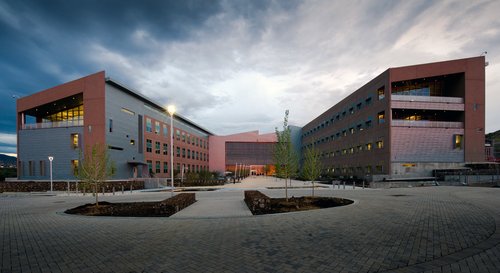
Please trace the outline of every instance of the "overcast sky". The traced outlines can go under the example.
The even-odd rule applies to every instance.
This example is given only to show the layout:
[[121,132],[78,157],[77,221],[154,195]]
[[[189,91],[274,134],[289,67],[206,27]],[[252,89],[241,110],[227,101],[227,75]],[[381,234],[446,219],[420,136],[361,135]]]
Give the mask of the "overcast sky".
[[215,133],[221,135],[253,130],[268,133],[281,126],[285,110],[290,109],[290,124],[302,126],[388,68],[423,63],[477,56],[486,51],[489,65],[486,69],[486,132],[500,130],[500,15],[500,1],[398,1],[394,0],[350,1],[253,1],[247,0],[201,1],[109,1],[71,0],[51,1],[0,0],[0,153],[16,153],[14,96],[25,96],[104,69],[106,74],[162,104],[176,104],[179,113]]

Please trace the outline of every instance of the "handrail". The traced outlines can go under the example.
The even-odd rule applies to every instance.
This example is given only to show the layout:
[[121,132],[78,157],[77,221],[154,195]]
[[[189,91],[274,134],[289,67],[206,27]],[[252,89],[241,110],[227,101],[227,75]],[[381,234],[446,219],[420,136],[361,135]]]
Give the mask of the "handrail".
[[392,120],[391,125],[395,127],[420,127],[441,128],[464,128],[464,126],[463,122],[457,122],[435,121],[431,121],[421,120],[417,121],[405,120]]
[[66,121],[48,122],[37,123],[23,124],[21,128],[21,130],[44,129],[49,128],[72,127],[79,126],[83,126],[84,124],[83,120],[74,120],[68,121],[70,120]]
[[402,95],[391,95],[391,100],[398,101],[408,101],[425,102],[429,102],[450,103],[464,103],[464,99],[460,97],[450,97],[430,96],[422,96]]

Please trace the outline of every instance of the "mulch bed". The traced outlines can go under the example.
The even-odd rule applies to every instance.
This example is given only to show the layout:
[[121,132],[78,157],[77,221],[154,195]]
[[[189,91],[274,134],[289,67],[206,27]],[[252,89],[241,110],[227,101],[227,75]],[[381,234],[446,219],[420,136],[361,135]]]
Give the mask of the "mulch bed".
[[182,193],[170,198],[156,202],[139,202],[119,203],[99,202],[97,206],[93,203],[66,210],[65,213],[72,214],[76,214],[90,216],[113,216],[136,217],[168,217],[196,202],[194,193]]
[[245,198],[244,200],[247,206],[254,215],[281,213],[300,211],[334,207],[346,205],[354,203],[352,200],[334,197],[313,197],[309,196],[301,197],[292,197],[287,200],[284,198],[271,198],[259,191],[253,190],[245,191]]
[[271,198],[270,211],[269,209],[268,213],[280,213],[309,210],[327,208],[348,205],[354,202],[351,200],[341,198],[319,197],[290,197],[287,202],[285,198]]

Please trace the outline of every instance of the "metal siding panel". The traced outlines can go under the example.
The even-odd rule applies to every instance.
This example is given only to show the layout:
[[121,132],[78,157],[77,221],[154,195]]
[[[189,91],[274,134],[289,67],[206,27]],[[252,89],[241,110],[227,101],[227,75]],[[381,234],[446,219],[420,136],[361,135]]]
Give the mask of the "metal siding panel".
[[[49,155],[54,156],[53,167],[53,179],[76,179],[72,174],[71,160],[79,160],[79,149],[71,149],[71,134],[78,133],[83,143],[83,127],[67,127],[63,128],[38,129],[32,130],[19,130],[19,158],[23,163],[23,173],[20,177],[21,180],[27,179],[40,180],[40,179],[47,180],[51,177],[48,168],[48,161],[46,164],[46,176],[40,176],[40,171],[39,160],[47,160]],[[28,163],[30,160],[35,161],[35,176],[29,176]]]

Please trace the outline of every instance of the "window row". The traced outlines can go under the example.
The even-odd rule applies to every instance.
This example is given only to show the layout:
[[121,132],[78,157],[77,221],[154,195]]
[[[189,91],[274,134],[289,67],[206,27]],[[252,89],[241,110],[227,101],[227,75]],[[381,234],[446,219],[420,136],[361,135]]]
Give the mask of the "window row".
[[358,153],[364,151],[370,151],[374,148],[378,149],[382,149],[384,148],[384,144],[383,140],[379,140],[374,144],[370,142],[363,145],[360,145],[338,150],[337,151],[323,152],[320,153],[320,158],[332,158],[337,156],[341,156],[345,155]]
[[[363,122],[361,122],[356,125],[338,132],[335,134],[330,135],[314,141],[314,142],[304,145],[303,148],[309,147],[320,144],[340,139],[343,137],[347,137],[348,135],[352,135],[356,133],[372,127],[372,122],[371,118]],[[381,124],[385,123],[385,111],[383,111],[378,113],[377,118],[377,124]]]
[[335,166],[328,167],[322,170],[323,174],[345,175],[355,175],[366,174],[364,175],[371,174],[384,174],[384,167],[383,165],[379,165],[371,166],[373,165],[369,165],[365,166],[359,166],[355,167],[339,166],[335,167]]
[[[303,137],[305,137],[313,134],[328,126],[333,125],[337,121],[343,120],[346,116],[351,115],[358,111],[362,110],[363,108],[372,105],[372,97],[371,95],[363,101],[362,100],[355,104],[353,104],[348,108],[345,109],[341,112],[336,113],[335,115],[326,120],[322,122],[314,128],[311,129],[303,134]],[[379,100],[385,99],[385,85],[377,89],[376,94]]]
[[[23,176],[27,175],[28,176],[37,176],[46,177],[50,176],[50,171],[48,170],[50,165],[50,164],[49,160],[44,160],[36,161],[30,160],[32,161],[27,161],[27,167],[25,162],[20,161],[20,174]],[[77,160],[71,160],[71,168],[72,174],[76,176],[78,173],[78,167],[79,161]]]
[[[155,161],[154,167],[153,165],[153,161],[151,160],[147,160],[147,163],[150,176],[152,176],[155,174],[165,173],[163,174],[169,173],[169,162],[167,162]],[[208,171],[208,166],[200,165],[182,164],[182,168],[184,172],[184,173],[195,172]],[[175,171],[178,173],[182,172],[181,171],[181,164],[177,162]]]
[[208,149],[208,141],[203,139],[198,138],[187,133],[179,130],[180,129],[176,129],[175,137],[177,141],[181,141],[188,144],[192,144],[193,146],[200,147],[206,149]]
[[[195,160],[208,161],[208,154],[206,153],[201,152],[189,149],[183,148],[176,146],[178,147],[175,147],[176,152],[176,156],[179,157],[191,159]],[[154,152],[155,154],[159,154],[168,155],[169,151],[169,147],[167,143],[160,143],[159,141],[155,141],[154,144]],[[150,139],[146,139],[146,152],[151,153],[153,153],[153,141]]]
[[[194,146],[203,148],[208,150],[208,141],[195,136],[180,130],[176,128],[175,133],[175,138],[177,141],[181,141],[188,144],[192,144]],[[154,121],[154,133],[158,135],[162,133],[165,137],[169,138],[169,133],[168,124],[162,123],[158,121]],[[150,118],[146,118],[146,132],[153,133],[153,120]]]
[[[170,125],[163,123],[158,122],[160,121],[154,121],[154,133],[160,135],[161,132],[163,135],[163,136],[167,137],[169,136],[169,132],[168,127]],[[146,132],[152,133],[153,131],[153,122],[151,118],[146,118]]]

